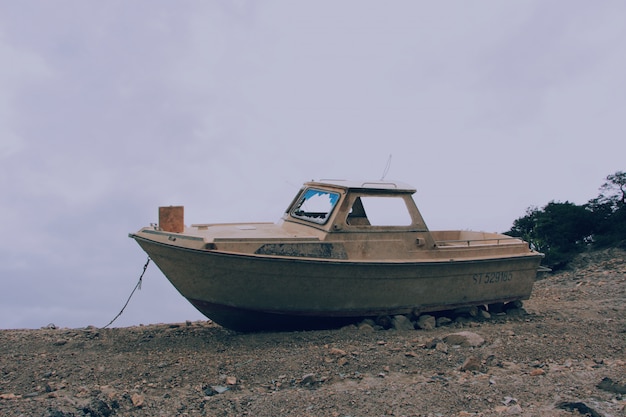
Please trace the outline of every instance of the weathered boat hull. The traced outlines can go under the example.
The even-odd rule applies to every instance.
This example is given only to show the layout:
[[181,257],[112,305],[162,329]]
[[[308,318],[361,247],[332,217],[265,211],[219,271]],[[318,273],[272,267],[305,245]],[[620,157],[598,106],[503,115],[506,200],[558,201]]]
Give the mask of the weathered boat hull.
[[224,327],[242,331],[304,329],[336,326],[364,317],[429,312],[462,307],[529,299],[542,255],[535,253],[512,255],[487,259],[403,261],[389,262],[333,260],[226,253],[218,251],[187,248],[156,241],[137,235],[132,235],[178,291],[206,316]]

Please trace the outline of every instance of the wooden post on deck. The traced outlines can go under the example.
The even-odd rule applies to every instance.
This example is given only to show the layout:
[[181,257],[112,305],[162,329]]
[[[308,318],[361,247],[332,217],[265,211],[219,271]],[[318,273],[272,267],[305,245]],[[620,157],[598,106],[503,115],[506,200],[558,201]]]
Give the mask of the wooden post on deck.
[[160,229],[167,232],[182,233],[184,230],[184,206],[170,206],[166,207],[159,207],[159,225]]

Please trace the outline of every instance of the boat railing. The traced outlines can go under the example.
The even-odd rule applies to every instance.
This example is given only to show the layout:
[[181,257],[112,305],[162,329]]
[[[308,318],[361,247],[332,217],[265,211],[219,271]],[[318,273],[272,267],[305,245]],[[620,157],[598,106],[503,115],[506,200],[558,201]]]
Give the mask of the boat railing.
[[523,242],[521,239],[514,237],[499,237],[497,238],[467,239],[449,240],[437,240],[436,242],[437,246],[469,246],[491,246],[496,245],[517,244]]

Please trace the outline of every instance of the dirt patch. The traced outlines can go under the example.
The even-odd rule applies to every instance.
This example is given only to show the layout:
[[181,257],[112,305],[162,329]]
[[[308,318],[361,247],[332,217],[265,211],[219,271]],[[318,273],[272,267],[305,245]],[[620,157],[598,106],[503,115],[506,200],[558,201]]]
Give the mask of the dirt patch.
[[10,416],[202,416],[497,416],[508,415],[535,416],[626,416],[626,251],[611,250],[581,255],[569,270],[545,276],[537,282],[531,299],[525,302],[523,310],[445,322],[430,330],[384,330],[371,326],[353,326],[335,330],[300,332],[245,334],[230,331],[206,321],[107,329],[88,328],[78,329],[0,330],[0,414]]

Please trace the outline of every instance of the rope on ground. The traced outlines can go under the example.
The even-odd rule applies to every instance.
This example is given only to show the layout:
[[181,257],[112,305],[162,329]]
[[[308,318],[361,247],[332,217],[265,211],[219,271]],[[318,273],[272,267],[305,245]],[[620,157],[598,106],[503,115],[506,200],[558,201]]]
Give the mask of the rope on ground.
[[143,270],[136,285],[132,291],[126,302],[119,313],[106,325],[101,328],[104,329],[108,327],[115,322],[116,319],[119,318],[127,306],[134,293],[137,289],[141,289],[142,279],[145,273],[150,262],[150,257],[148,257],[146,262],[143,268]]

